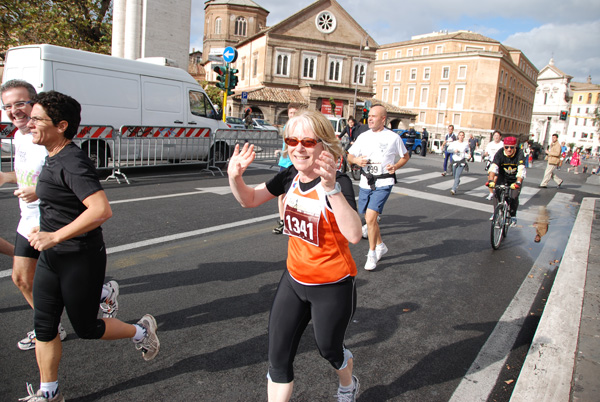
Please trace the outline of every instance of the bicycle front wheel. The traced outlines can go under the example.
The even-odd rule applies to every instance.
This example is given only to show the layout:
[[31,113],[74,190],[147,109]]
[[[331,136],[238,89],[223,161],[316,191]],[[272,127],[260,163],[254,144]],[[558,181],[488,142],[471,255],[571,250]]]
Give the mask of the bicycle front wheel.
[[498,249],[502,241],[505,223],[505,203],[501,203],[497,205],[494,211],[491,228],[491,244],[493,249],[496,250]]

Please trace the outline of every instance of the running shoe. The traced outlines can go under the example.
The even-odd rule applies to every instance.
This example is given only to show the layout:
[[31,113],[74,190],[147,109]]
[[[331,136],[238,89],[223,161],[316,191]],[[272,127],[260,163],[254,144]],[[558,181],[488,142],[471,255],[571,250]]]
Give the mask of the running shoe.
[[[25,351],[35,349],[36,339],[36,335],[35,330],[31,330],[33,331],[28,332],[26,337],[22,339],[22,340],[18,342],[18,348]],[[67,334],[61,323],[59,324],[58,331],[59,336],[61,341],[62,341],[66,338]]]
[[110,293],[102,303],[100,303],[100,307],[103,313],[102,316],[104,318],[114,318],[117,316],[119,304],[117,299],[119,295],[119,286],[117,282],[111,279],[105,286],[109,289]]
[[377,259],[376,253],[371,254],[370,252],[367,256],[367,259],[364,269],[370,271],[376,269]]
[[271,231],[275,234],[282,234],[282,233],[284,229],[284,222],[283,220],[279,220],[277,226]]
[[146,333],[143,339],[137,342],[133,341],[137,350],[141,350],[144,360],[148,361],[154,359],[158,353],[160,348],[160,343],[156,333],[157,331],[157,324],[155,319],[151,314],[146,314],[139,320],[137,324],[141,326],[145,329]]
[[377,262],[378,261],[382,258],[382,256],[388,252],[388,248],[387,247],[384,243],[381,243],[377,245],[375,250]]
[[353,377],[353,381],[355,386],[353,390],[349,392],[341,392],[339,389],[337,394],[336,396],[338,401],[339,402],[354,402],[356,401],[356,397],[359,391],[360,385],[358,379],[354,374]]
[[451,189],[450,193],[451,191],[451,195],[455,195],[456,193],[456,191],[452,189]]
[[368,237],[368,228],[367,224],[366,224],[362,226],[362,237],[363,239],[367,239]]
[[515,217],[511,217],[511,221],[510,225],[511,229],[512,227],[516,227],[517,225],[517,218]]
[[492,200],[494,196],[493,193],[489,193],[487,197],[486,195],[486,199],[488,200]]
[[27,383],[27,391],[29,395],[26,397],[18,399],[20,401],[37,402],[66,402],[60,390],[54,397],[50,398],[45,397],[41,389],[34,393],[32,384]]

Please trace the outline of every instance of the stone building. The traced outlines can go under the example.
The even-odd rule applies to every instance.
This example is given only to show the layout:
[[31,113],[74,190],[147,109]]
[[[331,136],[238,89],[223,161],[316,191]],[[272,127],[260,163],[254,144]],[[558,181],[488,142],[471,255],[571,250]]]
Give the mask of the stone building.
[[575,147],[582,148],[596,154],[600,152],[599,126],[595,119],[599,116],[598,112],[600,105],[600,85],[592,83],[591,77],[588,77],[587,82],[583,83],[571,82],[572,99],[566,135],[564,139],[567,144],[575,144]]
[[411,40],[383,45],[379,47],[374,65],[374,81],[376,97],[397,107],[411,110],[417,114],[416,128],[426,128],[434,137],[441,138],[450,123],[455,126],[455,132],[464,131],[482,139],[483,145],[488,141],[492,131],[497,129],[506,134],[514,135],[526,140],[529,134],[538,70],[520,50],[505,46],[493,39],[468,31],[436,32],[429,34],[413,36]]
[[568,120],[568,113],[572,97],[570,86],[571,80],[573,77],[565,73],[556,67],[554,63],[554,59],[551,59],[548,65],[543,68],[539,73],[537,80],[538,86],[535,93],[531,130],[531,137],[535,142],[539,142],[545,148],[550,143],[552,134],[558,134],[560,143],[566,139]]
[[[325,114],[346,117],[359,114],[361,102],[373,100],[373,62],[378,45],[358,23],[334,0],[319,0],[271,27],[266,26],[267,11],[251,0],[210,0],[205,3],[205,23],[203,56],[208,82],[215,82],[217,78],[211,66],[219,63],[209,61],[209,56],[221,53],[226,46],[234,47],[238,52],[237,61],[231,66],[239,70],[238,76],[239,82],[233,95],[227,98],[227,115],[242,117],[244,108],[251,107],[254,116],[263,118],[275,124],[283,124],[287,119],[287,104],[292,103],[301,103],[314,110],[320,110]],[[407,126],[409,122],[414,121],[415,114],[392,105],[387,105],[388,114],[393,124]],[[248,104],[242,104],[241,92],[247,92]]]

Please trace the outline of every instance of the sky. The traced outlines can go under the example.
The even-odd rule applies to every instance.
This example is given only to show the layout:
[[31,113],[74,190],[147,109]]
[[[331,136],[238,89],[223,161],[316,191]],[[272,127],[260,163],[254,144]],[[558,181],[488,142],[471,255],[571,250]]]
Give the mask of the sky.
[[[337,0],[340,5],[360,24],[379,45],[409,40],[413,36],[443,30],[449,31],[468,30],[476,32],[522,51],[529,60],[541,71],[553,57],[555,67],[572,76],[574,82],[585,82],[590,74],[594,84],[600,84],[600,1],[594,0],[435,0],[406,1],[398,0],[367,1],[363,0]],[[312,4],[314,0],[253,0],[269,12],[266,25],[272,26]],[[204,0],[192,0],[190,49],[201,50],[204,19]]]

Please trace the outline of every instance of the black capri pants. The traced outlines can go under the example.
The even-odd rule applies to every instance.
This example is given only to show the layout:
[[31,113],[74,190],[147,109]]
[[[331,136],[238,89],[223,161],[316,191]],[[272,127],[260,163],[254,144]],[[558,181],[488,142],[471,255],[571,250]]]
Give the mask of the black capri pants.
[[271,309],[269,321],[269,376],[274,383],[288,383],[294,380],[293,363],[301,337],[312,317],[316,344],[322,357],[329,361],[334,368],[339,370],[344,362],[344,340],[346,331],[356,308],[356,290],[354,277],[349,277],[340,282],[333,284],[310,286],[303,285],[295,281],[286,269],[281,279]]
[[53,248],[43,251],[40,256],[36,269],[33,286],[34,310],[34,325],[37,339],[43,342],[52,341],[56,336],[64,307],[75,331],[80,338],[89,339],[99,339],[104,335],[105,329],[104,321],[97,318],[100,298],[106,269],[106,250],[103,242],[95,243],[86,251],[58,252]]

